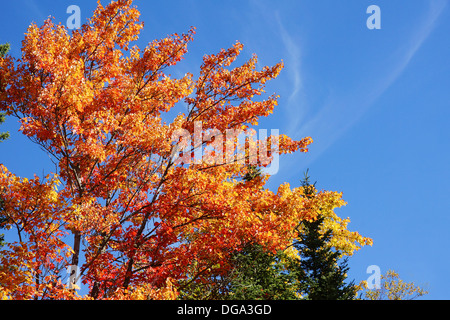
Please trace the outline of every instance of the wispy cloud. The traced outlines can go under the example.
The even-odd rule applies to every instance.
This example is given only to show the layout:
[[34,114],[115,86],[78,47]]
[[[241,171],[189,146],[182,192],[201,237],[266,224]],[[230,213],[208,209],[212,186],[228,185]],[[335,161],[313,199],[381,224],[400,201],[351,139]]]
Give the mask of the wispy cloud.
[[286,30],[283,25],[280,17],[277,12],[275,15],[281,37],[282,42],[288,54],[288,58],[290,63],[289,70],[291,71],[292,83],[292,91],[289,97],[289,103],[293,100],[299,92],[302,87],[302,81],[300,69],[301,65],[301,50],[299,45],[294,40],[290,34]]
[[307,106],[303,98],[302,90],[303,90],[302,59],[302,51],[299,43],[285,28],[278,12],[275,13],[275,18],[278,28],[278,32],[286,54],[285,63],[289,72],[289,81],[288,83],[290,92],[288,98],[286,107],[289,111],[289,117],[288,126],[286,130],[288,134],[292,134],[301,122],[308,110]]
[[47,17],[45,16],[43,12],[40,8],[36,0],[27,0],[26,3],[27,6],[29,11],[31,12],[34,19],[33,19],[38,25],[44,21]]
[[[375,102],[399,77],[406,69],[417,52],[419,50],[435,27],[437,21],[447,4],[445,0],[439,0],[430,2],[430,7],[428,12],[417,30],[411,34],[410,41],[406,42],[399,46],[397,57],[394,63],[387,67],[381,69],[375,74],[370,74],[370,78],[359,80],[362,85],[357,88],[349,88],[348,91],[354,93],[347,96],[343,93],[338,93],[331,96],[327,104],[323,106],[319,112],[309,121],[298,127],[295,136],[313,135],[316,142],[314,148],[314,152],[308,155],[307,160],[302,161],[305,168],[322,154],[338,139],[349,129],[359,121]],[[296,124],[299,119],[293,119]]]

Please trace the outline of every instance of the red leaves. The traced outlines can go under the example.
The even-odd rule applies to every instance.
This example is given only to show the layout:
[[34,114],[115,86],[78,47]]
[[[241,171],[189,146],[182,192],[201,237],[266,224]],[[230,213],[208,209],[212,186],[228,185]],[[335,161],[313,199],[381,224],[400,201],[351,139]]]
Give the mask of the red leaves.
[[[178,79],[170,77],[164,72],[182,59],[195,32],[193,27],[188,33],[153,41],[143,50],[128,45],[138,37],[143,24],[139,22],[139,13],[130,0],[118,0],[104,7],[100,4],[88,24],[69,35],[63,25],[55,25],[49,20],[40,28],[32,24],[23,40],[22,59],[0,58],[1,110],[17,116],[22,124],[22,132],[40,145],[54,157],[59,175],[45,181],[19,179],[3,168],[0,174],[0,189],[5,195],[9,226],[16,228],[23,237],[20,243],[11,244],[3,259],[5,268],[17,266],[14,272],[2,272],[0,282],[5,283],[13,298],[49,297],[74,298],[73,292],[54,280],[71,264],[79,264],[82,279],[89,287],[89,296],[95,298],[136,297],[175,298],[177,282],[187,277],[205,275],[212,269],[219,273],[228,271],[227,255],[250,241],[256,241],[273,250],[285,247],[291,239],[294,227],[305,217],[300,193],[284,185],[277,194],[263,188],[268,177],[261,176],[250,182],[241,181],[247,172],[247,164],[222,157],[226,162],[212,164],[202,160],[189,163],[175,163],[172,154],[175,147],[172,135],[179,129],[193,135],[196,121],[201,121],[204,132],[226,134],[226,130],[245,130],[274,111],[278,95],[262,98],[266,81],[276,78],[283,67],[282,63],[257,70],[257,56],[253,57],[241,66],[228,69],[244,48],[240,42],[215,54],[204,56],[198,79],[189,73]],[[262,153],[261,143],[266,142],[270,152],[288,153],[299,150],[305,152],[312,141],[309,137],[296,142],[281,134],[278,148],[261,139],[258,151]],[[162,116],[183,100],[189,106],[188,114],[179,114],[170,125],[162,122]],[[198,143],[209,148],[216,139],[206,135]],[[247,163],[251,155],[247,151],[244,156]]]
[[[52,288],[56,286],[57,279],[64,270],[67,263],[67,259],[72,252],[71,248],[62,240],[67,234],[64,230],[65,219],[67,218],[66,204],[57,193],[56,188],[59,182],[56,177],[47,177],[47,182],[42,182],[36,177],[31,180],[18,178],[12,174],[4,167],[0,165],[0,189],[4,205],[1,214],[6,220],[5,228],[14,228],[17,232],[18,241],[9,243],[0,254],[2,261],[0,268],[0,282],[5,289],[12,292],[17,297],[28,299],[45,287],[49,296]],[[41,277],[44,278],[39,281],[33,281]]]

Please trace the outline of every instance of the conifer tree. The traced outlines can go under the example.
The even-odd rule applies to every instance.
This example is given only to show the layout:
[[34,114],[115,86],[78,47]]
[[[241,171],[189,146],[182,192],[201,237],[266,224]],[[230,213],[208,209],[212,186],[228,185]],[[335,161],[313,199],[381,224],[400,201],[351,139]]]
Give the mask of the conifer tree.
[[290,300],[297,299],[295,279],[292,273],[287,268],[283,261],[288,258],[280,251],[275,254],[268,252],[261,246],[256,244],[250,244],[234,256],[234,268],[231,275],[229,299],[240,300]]
[[[237,252],[233,255],[233,268],[228,277],[228,292],[226,298],[240,300],[289,300],[297,298],[296,294],[295,279],[294,274],[287,269],[285,262],[289,258],[281,251],[275,253],[269,252],[262,246],[255,243],[249,242],[241,251]],[[246,183],[262,177],[261,169],[253,165],[247,167],[248,173],[242,178]]]
[[[356,292],[356,288],[353,282],[346,284],[347,273],[348,269],[346,257],[343,261],[339,262],[341,254],[338,250],[335,250],[328,244],[332,236],[332,231],[328,230],[322,231],[322,225],[325,217],[319,215],[318,218],[312,221],[302,221],[302,232],[294,242],[295,248],[299,251],[301,258],[294,268],[300,284],[300,292],[303,297],[310,300],[351,300],[355,298]],[[315,185],[310,184],[308,173],[306,173],[302,185],[305,190],[305,197],[315,197]]]

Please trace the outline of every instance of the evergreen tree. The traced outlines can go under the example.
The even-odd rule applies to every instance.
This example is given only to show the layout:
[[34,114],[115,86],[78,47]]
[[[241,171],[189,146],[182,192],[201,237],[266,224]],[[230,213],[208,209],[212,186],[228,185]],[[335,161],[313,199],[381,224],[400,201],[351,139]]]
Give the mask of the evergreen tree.
[[[303,229],[298,238],[294,242],[295,248],[300,252],[301,260],[292,267],[296,272],[300,285],[300,292],[306,299],[315,300],[350,300],[355,298],[356,292],[356,288],[353,282],[346,284],[346,274],[348,270],[347,259],[340,262],[339,261],[341,255],[339,251],[332,249],[328,244],[332,236],[332,230],[321,231],[324,217],[320,216],[315,220],[302,222]],[[311,188],[309,177],[306,172],[302,185],[305,189],[305,193],[306,197],[315,197],[315,188]]]
[[[329,244],[332,234],[331,230],[323,231],[324,216],[319,216],[315,221],[302,221],[301,225],[302,229],[298,234],[298,238],[294,240],[293,245],[299,253],[300,259],[289,257],[282,251],[275,253],[269,252],[261,245],[250,241],[243,249],[232,254],[231,263],[232,267],[229,273],[215,278],[215,287],[202,287],[196,286],[189,288],[183,293],[182,298],[189,299],[201,297],[208,299],[257,300],[287,300],[300,298],[315,300],[350,300],[355,298],[357,289],[353,282],[346,284],[347,260],[345,259],[339,263],[341,252],[333,250]],[[312,198],[316,196],[315,184],[310,183],[308,175],[306,173],[302,185],[306,197]],[[262,176],[260,170],[254,166],[249,166],[248,171],[243,180],[248,183]],[[208,291],[205,295],[204,290]]]
[[[263,246],[257,243],[249,242],[241,251],[234,253],[232,260],[233,268],[227,278],[228,282],[228,292],[226,298],[240,300],[285,300],[296,299],[295,278],[291,272],[287,270],[284,262],[288,258],[281,252],[275,253],[267,252]],[[253,165],[249,165],[247,174],[243,178],[244,181],[249,182],[262,176],[261,169]]]
[[8,43],[0,45],[0,57],[4,57],[9,51],[10,49],[10,45],[11,44]]
[[236,253],[233,259],[234,267],[232,273],[231,271],[228,298],[235,300],[290,300],[297,299],[295,284],[296,280],[292,273],[286,269],[282,259],[287,259],[281,251],[275,254],[266,251],[261,245],[251,243],[245,247],[242,251]]
[[247,169],[247,173],[244,175],[243,180],[246,181],[250,181],[256,178],[261,176],[261,169],[256,166],[252,165],[248,165]]

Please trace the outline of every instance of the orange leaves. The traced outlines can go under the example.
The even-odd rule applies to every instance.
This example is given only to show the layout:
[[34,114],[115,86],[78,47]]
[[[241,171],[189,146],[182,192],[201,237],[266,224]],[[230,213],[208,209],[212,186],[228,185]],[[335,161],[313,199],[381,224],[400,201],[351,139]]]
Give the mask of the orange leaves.
[[222,48],[219,53],[215,54],[205,55],[203,58],[203,64],[201,68],[201,74],[206,75],[210,69],[214,69],[218,67],[231,65],[236,59],[242,50],[243,46],[240,42],[236,42],[232,47],[226,50]]
[[255,71],[257,60],[256,54],[242,66],[229,70],[225,68],[235,61],[243,48],[242,44],[238,42],[227,50],[223,49],[217,54],[204,56],[199,78],[195,85],[195,97],[190,97],[185,100],[189,105],[189,111],[188,120],[195,121],[202,121],[205,128],[216,128],[222,131],[228,128],[239,127],[243,125],[256,125],[258,117],[268,116],[276,105],[276,95],[262,101],[252,101],[253,97],[261,95],[264,91],[264,85],[267,80],[276,78],[283,66],[282,62],[272,67],[265,67],[260,71]]
[[161,75],[161,72],[166,68],[175,64],[181,60],[183,56],[187,51],[187,44],[193,40],[193,36],[195,33],[195,28],[191,28],[188,33],[181,35],[175,34],[159,40],[155,40],[149,43],[142,55],[140,54],[141,50],[135,46],[131,50],[130,58],[128,61],[130,71],[140,75],[143,79],[152,81],[156,80],[156,77]]
[[160,287],[155,287],[148,283],[143,284],[127,289],[123,289],[121,288],[115,291],[113,295],[108,299],[115,300],[175,300],[178,296],[178,292],[174,284],[173,279],[168,278],[164,286]]
[[[23,230],[28,231],[28,227],[34,227],[36,224],[30,224],[32,219],[36,223],[42,223],[42,221],[54,217],[55,212],[59,209],[58,204],[59,199],[56,189],[59,182],[56,177],[47,176],[48,181],[44,184],[40,183],[38,176],[31,180],[18,178],[11,173],[2,165],[0,165],[0,189],[7,199],[5,206],[5,212],[10,222],[21,226]],[[39,218],[34,214],[35,209],[43,207],[37,212],[41,213]]]
[[59,183],[56,177],[47,177],[47,181],[43,183],[36,177],[31,180],[18,178],[12,174],[4,167],[0,165],[0,188],[4,202],[4,210],[2,210],[2,216],[7,219],[5,227],[16,231],[19,241],[8,243],[5,249],[1,251],[0,281],[3,287],[11,292],[13,298],[23,298],[28,299],[41,294],[45,287],[49,295],[57,285],[57,279],[63,270],[72,251],[70,247],[61,240],[66,234],[64,227],[67,214],[65,202],[60,198],[56,189]]
[[139,20],[140,13],[136,8],[132,7],[132,0],[119,0],[117,1],[113,1],[105,7],[102,6],[100,1],[98,1],[98,5],[93,16],[89,21],[89,25],[83,25],[83,32],[89,35],[85,37],[91,42],[87,42],[94,46],[98,45],[99,41],[92,41],[94,37],[98,37],[105,48],[111,48],[118,44],[121,49],[127,49],[130,41],[136,40],[143,25]]
[[[8,218],[7,226],[16,229],[20,239],[3,252],[0,282],[5,285],[0,297],[25,298],[75,298],[74,294],[59,280],[68,265],[80,266],[83,285],[89,286],[89,297],[107,299],[143,298],[170,299],[177,297],[177,284],[195,270],[227,272],[227,256],[250,241],[258,242],[273,251],[287,247],[294,236],[295,227],[304,219],[313,219],[320,207],[327,211],[330,227],[339,230],[336,245],[350,252],[367,240],[347,231],[347,220],[340,220],[332,211],[344,203],[337,193],[318,193],[314,199],[305,199],[302,188],[292,189],[283,184],[276,193],[264,188],[268,176],[262,176],[243,182],[252,153],[248,150],[242,153],[246,161],[234,159],[238,138],[235,134],[258,124],[259,118],[269,116],[277,105],[277,94],[262,98],[266,82],[277,77],[283,67],[282,63],[257,70],[257,57],[253,56],[241,66],[230,68],[244,48],[239,42],[215,54],[205,55],[197,80],[191,72],[180,78],[170,77],[165,70],[181,61],[195,32],[194,28],[182,35],[175,34],[149,43],[145,49],[129,46],[138,36],[143,26],[139,21],[139,13],[130,0],[117,0],[104,7],[100,4],[87,24],[69,34],[64,26],[47,21],[41,28],[31,25],[24,39],[21,59],[0,58],[0,110],[19,117],[22,132],[51,154],[58,165],[58,176],[47,177],[46,181],[20,179],[0,166],[0,190],[5,198],[5,214]],[[309,137],[296,141],[284,135],[265,135],[258,140],[249,137],[246,143],[269,160],[257,162],[257,166],[268,166],[274,153],[305,152],[312,141]],[[185,146],[190,156],[200,144],[206,149],[204,158],[191,162],[176,162],[172,137],[178,130],[194,136],[199,121],[205,136]],[[187,114],[180,114],[167,124],[162,120],[175,105],[185,102],[188,107]],[[230,141],[220,140],[219,135],[232,134]],[[219,148],[230,146],[230,152]],[[212,163],[204,159],[219,160],[223,160]],[[219,149],[211,151],[213,145]]]
[[39,28],[36,24],[31,24],[28,29],[23,42],[22,43],[23,61],[27,61],[32,69],[36,71],[41,70],[51,72],[61,67],[60,64],[67,68],[65,65],[64,57],[67,53],[69,49],[69,36],[66,29],[62,24],[54,25],[50,18],[45,21],[43,26]]
[[279,139],[279,152],[282,154],[287,153],[291,153],[296,151],[299,150],[302,152],[307,152],[308,150],[308,145],[312,143],[313,142],[312,138],[308,137],[304,138],[299,141],[295,141],[285,135],[280,135]]

